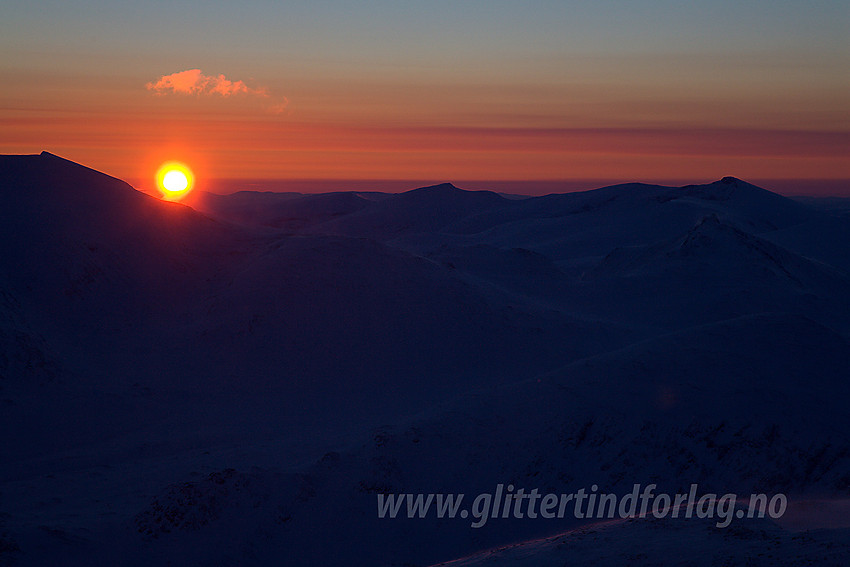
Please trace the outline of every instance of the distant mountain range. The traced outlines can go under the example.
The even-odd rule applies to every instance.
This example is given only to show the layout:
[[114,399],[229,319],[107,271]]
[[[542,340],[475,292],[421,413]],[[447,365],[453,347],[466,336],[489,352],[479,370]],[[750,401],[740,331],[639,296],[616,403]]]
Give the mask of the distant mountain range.
[[[0,529],[0,564],[370,565],[677,564],[676,555],[693,549],[692,565],[757,562],[842,564],[850,559],[850,525],[825,512],[850,498],[850,343],[850,217],[842,200],[791,200],[729,176],[711,184],[676,187],[634,184],[520,199],[442,184],[395,194],[375,192],[193,194],[182,204],[159,201],[124,182],[45,152],[34,156],[0,156]],[[614,523],[498,519],[477,530],[460,520],[377,518],[377,493],[480,493],[501,483],[566,493],[595,484],[622,495],[639,482],[678,492],[697,482],[705,491],[788,494],[790,522],[743,520],[723,529],[706,522],[643,519]],[[798,533],[800,525],[823,529]]]

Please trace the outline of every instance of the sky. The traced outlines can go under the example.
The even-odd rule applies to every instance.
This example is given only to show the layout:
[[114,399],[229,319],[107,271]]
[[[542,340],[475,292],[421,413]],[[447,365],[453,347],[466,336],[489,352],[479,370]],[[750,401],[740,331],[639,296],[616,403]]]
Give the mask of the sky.
[[150,180],[160,162],[176,158],[193,166],[199,183],[216,179],[276,179],[494,181],[598,180],[701,182],[732,175],[745,179],[807,180],[850,179],[850,3],[844,1],[547,1],[301,1],[28,1],[6,0],[0,8],[0,153],[38,153],[43,149],[127,180]]

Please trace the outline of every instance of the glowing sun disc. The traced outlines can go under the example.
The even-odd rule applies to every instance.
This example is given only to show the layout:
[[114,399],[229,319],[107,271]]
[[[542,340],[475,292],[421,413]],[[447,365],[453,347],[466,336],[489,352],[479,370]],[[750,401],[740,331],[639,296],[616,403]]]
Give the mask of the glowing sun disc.
[[181,162],[172,161],[163,164],[157,172],[156,177],[157,186],[165,199],[174,200],[180,199],[190,192],[194,183],[194,176],[190,168]]
[[164,175],[163,182],[163,188],[170,192],[182,192],[188,187],[188,180],[186,176],[183,172],[176,170],[171,170]]

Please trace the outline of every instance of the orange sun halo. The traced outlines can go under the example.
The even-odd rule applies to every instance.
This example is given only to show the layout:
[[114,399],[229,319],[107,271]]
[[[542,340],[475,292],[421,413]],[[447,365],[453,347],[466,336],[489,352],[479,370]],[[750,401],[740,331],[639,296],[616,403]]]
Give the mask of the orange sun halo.
[[170,200],[178,200],[183,198],[192,190],[194,183],[194,176],[190,168],[181,162],[171,161],[161,165],[156,174],[156,184],[165,199]]

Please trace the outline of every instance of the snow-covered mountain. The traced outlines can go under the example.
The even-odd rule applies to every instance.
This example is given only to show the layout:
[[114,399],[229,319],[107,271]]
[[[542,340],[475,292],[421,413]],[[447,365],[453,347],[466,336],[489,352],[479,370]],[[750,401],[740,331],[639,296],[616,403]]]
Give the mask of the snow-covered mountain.
[[684,325],[732,318],[746,313],[777,312],[800,313],[829,324],[841,332],[848,332],[850,319],[850,280],[840,271],[826,264],[794,254],[762,238],[743,231],[712,214],[698,222],[691,230],[676,238],[648,245],[615,248],[595,267],[584,274],[585,292],[599,310],[610,304],[610,296],[618,296],[617,308],[624,319],[635,319],[680,327]]
[[[811,501],[837,506],[850,494],[850,425],[844,407],[850,393],[850,275],[838,236],[850,233],[850,219],[826,206],[809,206],[728,177],[712,184],[678,187],[633,184],[518,200],[443,184],[396,194],[372,193],[194,195],[186,204],[164,203],[104,174],[46,153],[0,159],[0,564],[61,564],[418,565],[531,565],[588,561],[676,564],[680,551],[700,550],[694,564],[757,561],[843,563],[850,547],[846,526],[817,506],[806,508],[808,523],[745,519],[721,529],[709,522],[643,519],[606,523],[577,520],[494,519],[478,530],[466,519],[379,519],[375,510],[379,493],[481,493],[506,484],[563,494],[594,485],[622,495],[638,482],[676,493],[697,482],[706,493],[787,493],[790,510],[801,511]],[[816,525],[827,531],[801,535],[799,526]]]

